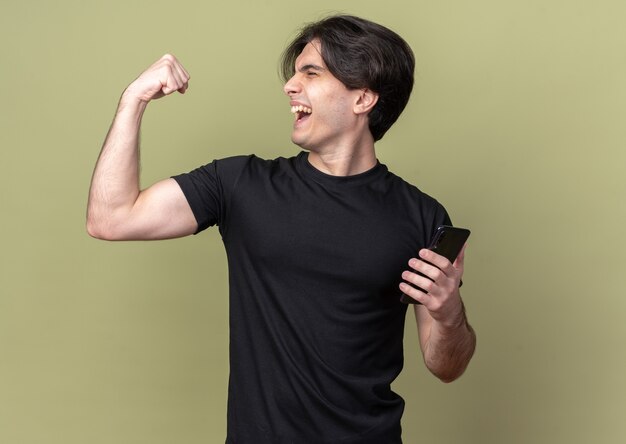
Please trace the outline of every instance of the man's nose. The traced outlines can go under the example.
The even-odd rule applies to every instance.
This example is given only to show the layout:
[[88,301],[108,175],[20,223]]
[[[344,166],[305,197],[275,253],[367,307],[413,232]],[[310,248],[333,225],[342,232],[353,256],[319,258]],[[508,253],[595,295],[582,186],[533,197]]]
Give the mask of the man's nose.
[[285,83],[284,88],[283,88],[285,93],[289,96],[296,94],[301,90],[301,86],[299,81],[297,80],[296,75],[294,75]]

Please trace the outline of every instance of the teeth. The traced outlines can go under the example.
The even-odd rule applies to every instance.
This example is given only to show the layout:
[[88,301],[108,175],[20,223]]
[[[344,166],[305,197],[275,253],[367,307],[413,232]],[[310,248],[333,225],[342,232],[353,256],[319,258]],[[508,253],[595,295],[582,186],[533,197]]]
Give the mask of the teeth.
[[297,106],[292,106],[291,108],[291,112],[295,114],[295,113],[302,112],[309,114],[312,113],[312,109],[301,105]]

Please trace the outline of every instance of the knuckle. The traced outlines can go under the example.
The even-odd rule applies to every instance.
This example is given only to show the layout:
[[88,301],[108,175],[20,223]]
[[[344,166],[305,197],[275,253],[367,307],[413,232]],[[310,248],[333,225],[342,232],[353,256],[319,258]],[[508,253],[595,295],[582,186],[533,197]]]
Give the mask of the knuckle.
[[440,301],[436,299],[433,299],[429,307],[429,310],[433,312],[437,312],[441,310],[442,305]]
[[434,283],[432,281],[428,280],[426,282],[422,283],[420,283],[420,288],[421,288],[426,292],[428,293],[431,292],[434,287]]
[[417,292],[413,287],[409,286],[407,286],[404,292],[408,295],[412,297],[413,297],[417,296]]

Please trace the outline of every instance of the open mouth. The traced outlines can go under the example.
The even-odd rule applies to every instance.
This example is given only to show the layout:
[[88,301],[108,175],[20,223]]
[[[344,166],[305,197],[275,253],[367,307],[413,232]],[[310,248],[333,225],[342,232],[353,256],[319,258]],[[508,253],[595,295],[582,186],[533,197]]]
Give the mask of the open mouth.
[[291,111],[295,116],[295,120],[298,122],[302,121],[307,118],[308,118],[311,113],[312,113],[312,109],[304,106],[303,105],[299,105],[297,106],[293,106],[291,107]]

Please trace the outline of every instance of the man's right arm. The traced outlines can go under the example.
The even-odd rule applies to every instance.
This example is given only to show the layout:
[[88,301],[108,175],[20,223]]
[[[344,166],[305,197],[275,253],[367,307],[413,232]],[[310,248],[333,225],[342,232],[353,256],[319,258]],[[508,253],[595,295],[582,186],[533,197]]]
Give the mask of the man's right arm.
[[116,115],[104,143],[92,177],[87,212],[87,231],[93,237],[109,240],[143,240],[173,238],[193,234],[197,229],[197,223],[192,211],[181,189],[173,179],[165,179],[144,190],[139,189],[139,134],[142,117],[148,103],[176,91],[183,93],[188,89],[189,74],[173,55],[165,55],[139,76],[124,92],[120,100]]

